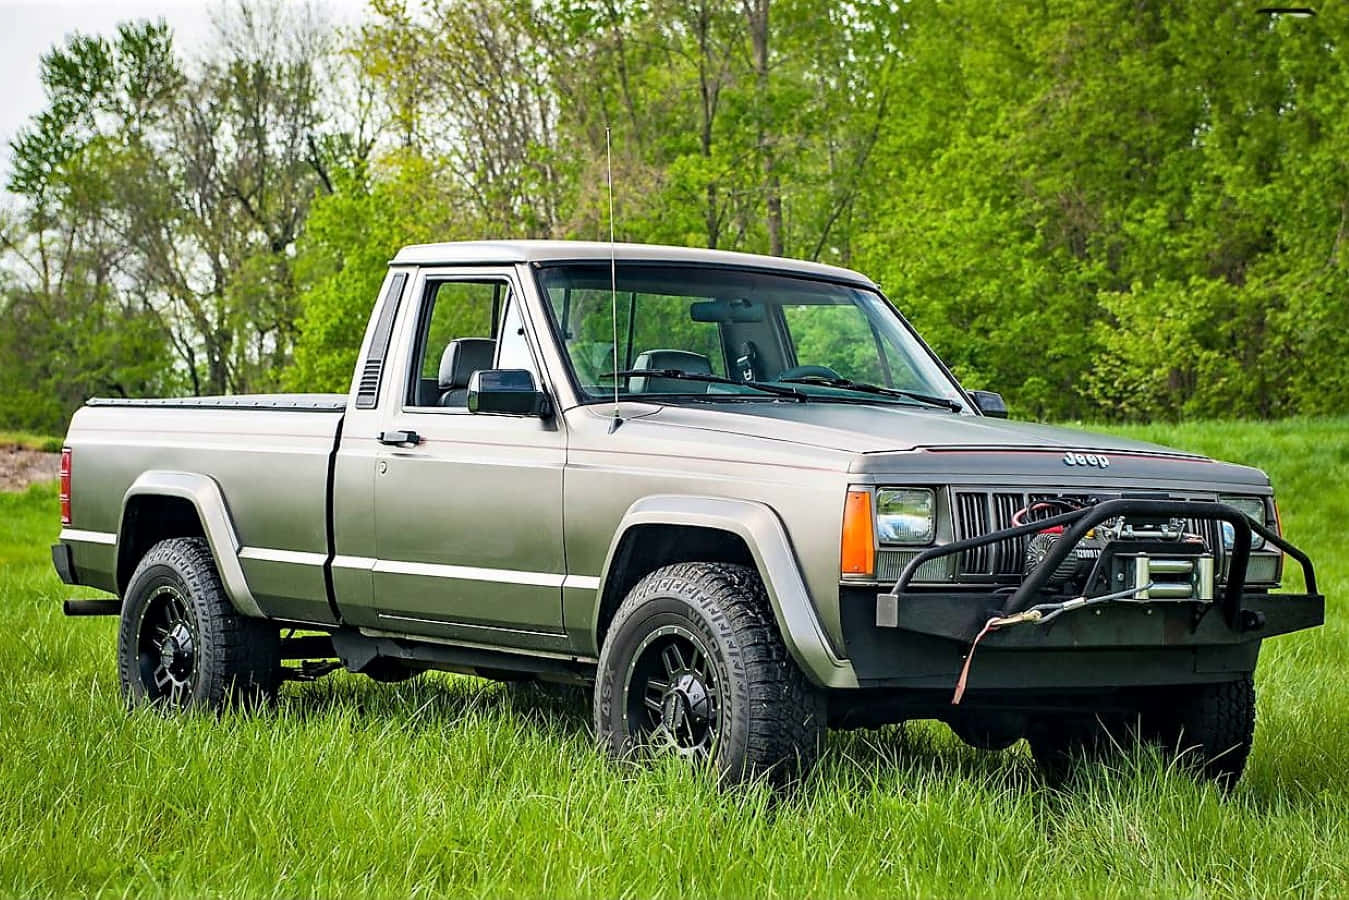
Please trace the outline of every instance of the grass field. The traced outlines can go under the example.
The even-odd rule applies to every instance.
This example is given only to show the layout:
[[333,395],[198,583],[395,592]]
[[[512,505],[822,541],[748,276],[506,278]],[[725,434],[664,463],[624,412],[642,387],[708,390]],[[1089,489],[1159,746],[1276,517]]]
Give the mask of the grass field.
[[63,445],[63,438],[41,435],[25,432],[0,431],[0,447],[9,446],[17,446],[22,448],[47,452],[60,452]]
[[393,687],[342,674],[313,685],[290,685],[273,713],[174,718],[124,713],[116,690],[112,620],[63,620],[58,602],[68,594],[51,572],[46,548],[56,533],[54,486],[0,498],[0,894],[324,896],[540,895],[661,896],[1001,895],[1052,896],[1328,896],[1349,894],[1349,569],[1349,419],[1131,429],[1130,433],[1266,468],[1279,491],[1286,533],[1312,554],[1331,604],[1327,628],[1270,641],[1261,658],[1256,746],[1247,775],[1230,798],[1195,784],[1145,754],[1063,791],[1042,786],[1022,745],[1000,755],[969,750],[937,724],[831,736],[825,761],[803,789],[778,801],[759,789],[723,794],[674,764],[643,772],[608,764],[590,748],[584,705],[535,691],[440,675]]

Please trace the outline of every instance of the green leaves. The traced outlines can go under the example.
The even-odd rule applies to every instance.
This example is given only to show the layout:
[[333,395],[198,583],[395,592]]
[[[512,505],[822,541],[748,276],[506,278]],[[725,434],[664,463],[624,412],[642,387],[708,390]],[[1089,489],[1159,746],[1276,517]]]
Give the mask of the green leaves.
[[605,130],[612,130],[616,225],[619,239],[773,252],[854,266],[874,276],[969,385],[1003,390],[1018,416],[1128,418],[1328,412],[1349,385],[1349,165],[1349,72],[1344,61],[1346,19],[1257,16],[1252,1],[987,3],[982,0],[828,3],[817,0],[543,0],[434,0],[426,5],[379,0],[365,23],[339,45],[331,32],[276,8],[241,5],[213,57],[185,67],[164,23],[126,24],[110,37],[77,36],[42,57],[48,106],[15,138],[9,186],[24,202],[3,233],[17,287],[47,298],[79,288],[92,303],[150,310],[174,356],[171,375],[198,392],[271,387],[343,389],[387,260],[404,243],[478,237],[608,237]]

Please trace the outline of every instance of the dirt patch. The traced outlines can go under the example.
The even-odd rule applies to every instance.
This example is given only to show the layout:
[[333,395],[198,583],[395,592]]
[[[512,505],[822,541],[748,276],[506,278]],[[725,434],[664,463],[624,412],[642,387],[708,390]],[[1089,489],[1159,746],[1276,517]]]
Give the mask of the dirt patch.
[[21,491],[34,483],[58,479],[60,462],[60,454],[43,452],[22,448],[15,445],[0,446],[0,491]]

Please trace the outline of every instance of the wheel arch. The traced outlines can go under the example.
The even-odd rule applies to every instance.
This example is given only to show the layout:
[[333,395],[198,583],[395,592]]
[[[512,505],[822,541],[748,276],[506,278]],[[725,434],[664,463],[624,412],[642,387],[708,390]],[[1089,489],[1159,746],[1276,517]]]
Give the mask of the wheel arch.
[[116,579],[118,595],[123,594],[134,570],[145,553],[160,540],[177,537],[201,537],[206,540],[226,593],[235,609],[242,615],[261,618],[265,617],[247,584],[238,555],[241,546],[229,514],[222,491],[215,479],[197,473],[151,470],[138,477],[124,494],[116,544]]
[[850,661],[836,654],[819,619],[782,521],[770,507],[758,501],[677,495],[656,495],[639,499],[626,511],[611,541],[600,580],[591,631],[599,648],[618,605],[641,577],[658,568],[678,562],[737,562],[755,569],[763,581],[773,609],[774,617],[789,653],[811,681],[822,687],[843,688],[859,686]]

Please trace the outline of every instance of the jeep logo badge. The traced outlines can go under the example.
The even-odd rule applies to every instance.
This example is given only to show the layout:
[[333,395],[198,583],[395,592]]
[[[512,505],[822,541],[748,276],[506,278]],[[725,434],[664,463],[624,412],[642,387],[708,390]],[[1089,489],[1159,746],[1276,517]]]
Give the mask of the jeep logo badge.
[[1064,464],[1070,466],[1093,466],[1103,469],[1110,467],[1110,462],[1107,456],[1103,454],[1085,454],[1081,453],[1067,452],[1063,458]]

